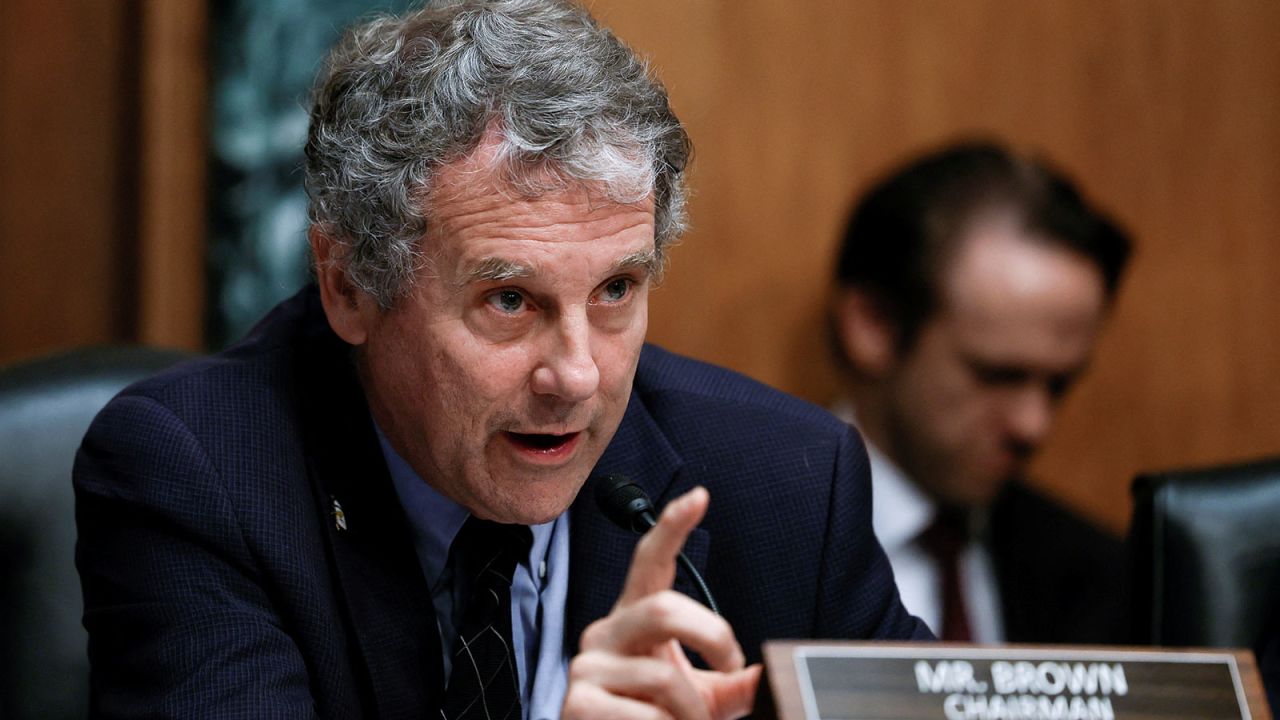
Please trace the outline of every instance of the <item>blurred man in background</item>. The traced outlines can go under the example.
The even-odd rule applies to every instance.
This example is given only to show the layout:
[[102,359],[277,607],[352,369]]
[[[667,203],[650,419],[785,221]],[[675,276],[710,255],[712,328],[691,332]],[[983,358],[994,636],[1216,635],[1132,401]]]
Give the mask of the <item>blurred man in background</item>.
[[1120,639],[1124,605],[1122,544],[1023,482],[1028,461],[1047,438],[1062,397],[1086,368],[1131,249],[1127,235],[1086,203],[1069,181],[1046,167],[991,143],[952,146],[919,159],[883,179],[855,206],[837,265],[833,326],[837,350],[848,372],[849,406],[845,410],[871,444],[875,529],[890,558],[906,606],[948,641],[1104,642]]

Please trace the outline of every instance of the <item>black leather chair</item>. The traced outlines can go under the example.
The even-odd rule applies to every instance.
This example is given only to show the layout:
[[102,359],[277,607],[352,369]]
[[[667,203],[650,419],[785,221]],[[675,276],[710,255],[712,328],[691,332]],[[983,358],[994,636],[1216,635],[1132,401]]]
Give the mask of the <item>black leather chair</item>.
[[1143,475],[1134,480],[1134,516],[1130,534],[1136,570],[1136,626],[1144,642],[1173,645],[1259,648],[1263,635],[1280,616],[1280,459],[1245,464]]
[[23,720],[30,718],[83,718],[87,715],[88,675],[85,633],[81,625],[82,599],[73,560],[76,535],[71,473],[75,452],[93,416],[125,385],[158,371],[187,355],[181,352],[137,347],[81,349],[0,369],[0,604],[0,718]]

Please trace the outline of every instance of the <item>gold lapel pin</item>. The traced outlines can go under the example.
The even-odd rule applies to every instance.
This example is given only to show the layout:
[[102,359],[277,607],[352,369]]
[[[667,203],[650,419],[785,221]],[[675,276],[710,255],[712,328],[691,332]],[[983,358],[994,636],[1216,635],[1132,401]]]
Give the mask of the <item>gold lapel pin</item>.
[[339,531],[343,531],[347,530],[347,524],[342,506],[336,497],[331,496],[333,507],[332,513],[334,518],[335,528]]

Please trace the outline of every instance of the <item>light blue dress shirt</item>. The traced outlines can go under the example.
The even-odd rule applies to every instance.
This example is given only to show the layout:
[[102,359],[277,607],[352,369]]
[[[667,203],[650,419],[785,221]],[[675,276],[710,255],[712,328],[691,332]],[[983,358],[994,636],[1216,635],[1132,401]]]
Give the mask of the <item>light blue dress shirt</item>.
[[[531,527],[533,543],[529,557],[517,565],[512,588],[512,619],[513,641],[521,690],[522,719],[526,720],[553,720],[559,717],[567,687],[568,658],[564,654],[565,613],[567,602],[569,559],[569,512],[563,513],[553,521]],[[450,674],[453,647],[457,640],[453,617],[453,582],[446,566],[450,545],[468,516],[467,510],[434,490],[395,452],[379,428],[375,428],[398,496],[410,524],[416,551],[430,591],[441,637],[446,683]]]

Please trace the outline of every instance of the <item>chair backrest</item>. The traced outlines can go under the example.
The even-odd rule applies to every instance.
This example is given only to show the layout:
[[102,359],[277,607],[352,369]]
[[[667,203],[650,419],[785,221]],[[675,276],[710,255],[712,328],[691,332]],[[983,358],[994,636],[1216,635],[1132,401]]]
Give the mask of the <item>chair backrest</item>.
[[88,707],[87,636],[81,625],[82,599],[74,564],[75,523],[71,473],[75,452],[93,417],[120,389],[187,356],[182,352],[138,347],[104,347],[77,350],[0,369],[0,579],[0,717],[15,720],[30,718],[84,718]]
[[1134,517],[1130,533],[1135,571],[1135,626],[1144,642],[1167,645],[1257,648],[1280,614],[1280,459],[1245,464],[1143,475],[1134,480]]

